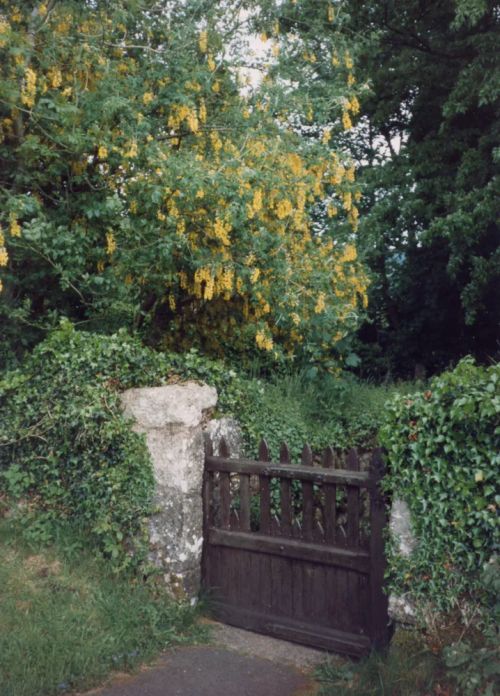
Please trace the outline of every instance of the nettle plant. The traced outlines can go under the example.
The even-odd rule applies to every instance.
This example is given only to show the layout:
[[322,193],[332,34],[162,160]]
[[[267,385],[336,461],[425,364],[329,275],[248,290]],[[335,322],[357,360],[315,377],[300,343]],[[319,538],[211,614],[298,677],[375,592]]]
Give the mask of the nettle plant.
[[408,592],[414,599],[432,603],[440,609],[449,610],[464,596],[482,601],[480,577],[483,568],[498,550],[500,539],[499,516],[500,492],[498,488],[500,455],[500,365],[478,367],[471,358],[464,358],[454,370],[444,373],[432,380],[428,389],[421,393],[397,397],[387,404],[385,422],[380,433],[380,438],[387,451],[388,471],[385,481],[386,488],[392,495],[403,498],[409,504],[413,526],[418,542],[410,558],[399,556],[393,539],[389,545],[389,575],[391,588],[398,594]]

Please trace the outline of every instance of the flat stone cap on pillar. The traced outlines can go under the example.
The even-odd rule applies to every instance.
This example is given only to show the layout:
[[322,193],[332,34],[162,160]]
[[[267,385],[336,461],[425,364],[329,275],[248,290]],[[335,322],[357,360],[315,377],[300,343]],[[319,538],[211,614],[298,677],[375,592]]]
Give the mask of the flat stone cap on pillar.
[[207,385],[202,385],[192,381],[181,384],[166,385],[161,387],[139,388],[130,389],[123,393],[122,402],[126,416],[131,416],[139,427],[144,430],[159,429],[169,425],[177,425],[193,427],[201,423],[204,411],[215,406],[217,402],[217,394],[216,389]]

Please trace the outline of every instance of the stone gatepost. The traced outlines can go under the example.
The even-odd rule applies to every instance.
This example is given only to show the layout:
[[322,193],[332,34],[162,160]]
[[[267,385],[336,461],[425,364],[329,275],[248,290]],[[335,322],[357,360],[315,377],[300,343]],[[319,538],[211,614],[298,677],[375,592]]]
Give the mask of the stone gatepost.
[[167,587],[175,598],[195,598],[200,588],[201,558],[203,539],[202,486],[204,463],[204,446],[202,426],[204,412],[216,405],[217,393],[214,388],[192,382],[149,388],[130,389],[123,393],[122,402],[125,414],[133,419],[135,432],[144,433],[153,465],[156,485],[154,503],[156,512],[150,521],[151,560],[162,570]]

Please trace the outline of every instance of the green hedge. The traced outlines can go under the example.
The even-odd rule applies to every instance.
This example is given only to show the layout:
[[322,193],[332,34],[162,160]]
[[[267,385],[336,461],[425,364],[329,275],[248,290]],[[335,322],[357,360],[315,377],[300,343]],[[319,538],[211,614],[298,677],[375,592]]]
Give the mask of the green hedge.
[[121,412],[118,391],[131,386],[155,384],[167,373],[165,358],[146,349],[122,332],[110,337],[74,331],[70,324],[66,324],[37,347],[21,368],[6,374],[0,381],[0,420],[3,425],[0,437],[0,480],[9,496],[20,499],[30,534],[49,540],[60,519],[71,519],[94,539],[96,547],[120,565],[130,563],[130,544],[138,546],[144,519],[150,509],[153,487],[152,469],[143,438],[132,432]]
[[478,367],[471,358],[464,358],[453,371],[446,372],[431,381],[428,391],[408,396],[398,396],[388,403],[380,438],[387,451],[389,471],[385,485],[393,495],[404,498],[409,506],[418,543],[410,559],[397,555],[394,542],[389,544],[390,585],[396,593],[408,592],[417,600],[431,601],[437,608],[449,610],[461,595],[480,592],[479,577],[484,566],[498,549],[500,539],[498,509],[500,503],[499,478],[500,450],[500,366]]

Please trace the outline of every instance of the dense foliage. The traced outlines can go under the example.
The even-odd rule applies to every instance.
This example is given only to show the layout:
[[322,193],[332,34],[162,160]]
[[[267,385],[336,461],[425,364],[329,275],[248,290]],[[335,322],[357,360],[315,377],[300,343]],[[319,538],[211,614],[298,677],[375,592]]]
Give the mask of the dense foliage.
[[358,137],[359,155],[365,162],[363,177],[363,227],[359,229],[366,260],[373,273],[370,300],[370,323],[364,326],[360,335],[368,370],[410,375],[419,362],[432,372],[438,371],[468,353],[484,361],[498,353],[500,311],[495,292],[500,282],[500,231],[497,222],[499,114],[498,8],[493,1],[447,0],[441,2],[406,0],[402,4],[351,2],[351,29],[364,32],[368,26],[370,39],[361,43],[357,59],[360,72],[372,85],[371,95],[362,99],[364,137]]
[[303,445],[308,441],[317,452],[328,445],[340,447],[366,443],[374,438],[381,413],[380,405],[389,392],[383,389],[370,390],[353,382],[340,382],[334,378],[321,385],[304,377],[283,376],[274,384],[236,372],[220,361],[203,357],[194,349],[184,354],[160,353],[146,347],[123,331],[109,336],[77,331],[66,321],[33,351],[19,368],[3,374],[0,384],[0,417],[3,427],[0,437],[0,489],[23,502],[30,536],[49,539],[60,520],[69,519],[90,534],[99,549],[119,564],[126,563],[133,538],[140,543],[142,524],[150,510],[153,485],[151,465],[142,439],[133,432],[121,412],[119,394],[126,388],[166,384],[169,380],[194,379],[216,386],[219,395],[218,414],[234,415],[241,424],[248,454],[256,454],[260,438],[267,437],[273,455],[277,456],[281,442],[288,441],[294,458],[298,458]]
[[[325,125],[323,142],[305,140],[292,128],[290,119],[306,118],[310,105],[293,96],[293,87],[268,70],[281,46],[291,40],[277,25],[264,58],[247,56],[246,66],[239,41],[249,44],[248,22],[260,3],[249,3],[248,15],[241,15],[238,4],[227,3],[137,0],[82,2],[72,0],[0,1],[0,168],[1,276],[0,315],[9,344],[16,352],[40,339],[40,332],[63,315],[92,327],[140,327],[144,338],[168,349],[183,350],[195,345],[214,355],[265,353],[273,360],[298,354],[319,362],[331,359],[332,349],[355,324],[365,301],[366,278],[358,261],[352,232],[357,226],[357,188],[353,163],[347,150],[333,151],[328,143],[331,133]],[[331,66],[336,121],[350,128],[355,90],[349,81],[348,57],[338,69]],[[329,209],[320,229],[315,223],[316,209]]]
[[28,512],[36,513],[31,521],[28,513],[30,532],[48,540],[59,520],[70,519],[92,537],[99,549],[120,565],[127,563],[126,549],[134,541],[139,540],[144,520],[149,511],[153,489],[152,469],[144,442],[131,429],[121,412],[118,387],[156,383],[162,365],[151,352],[120,334],[108,338],[74,331],[68,324],[38,346],[20,369],[5,374],[0,382],[0,416],[3,426],[0,435],[0,481],[9,495],[22,500]]
[[464,358],[456,368],[433,379],[427,391],[407,396],[398,396],[388,404],[380,438],[387,451],[389,471],[386,481],[388,490],[408,503],[418,544],[410,557],[400,557],[391,545],[389,561],[392,587],[398,595],[408,591],[414,599],[433,604],[441,609],[450,609],[464,592],[480,600],[479,575],[498,549],[500,538],[498,511],[500,496],[498,481],[500,458],[500,366],[478,367],[471,358]]
[[[308,137],[321,138],[321,123],[336,100],[327,101],[331,83],[330,54],[324,51],[325,44],[349,39],[354,78],[358,86],[360,113],[356,126],[341,136],[359,165],[361,193],[358,247],[372,274],[369,295],[369,320],[361,329],[356,351],[362,359],[362,375],[413,377],[415,366],[421,364],[434,373],[469,353],[484,361],[498,352],[500,317],[496,289],[500,281],[500,234],[497,222],[499,115],[498,6],[491,0],[414,0],[369,2],[359,0],[332,6],[333,22],[325,22],[325,7],[314,0],[303,0],[299,3],[284,3],[282,15],[289,31],[302,37],[315,61],[308,75],[295,66],[299,81],[318,113],[318,128],[307,128]],[[286,55],[293,71],[296,54],[291,46]]]

